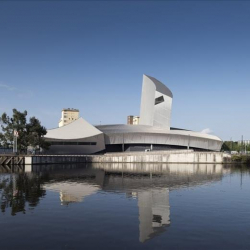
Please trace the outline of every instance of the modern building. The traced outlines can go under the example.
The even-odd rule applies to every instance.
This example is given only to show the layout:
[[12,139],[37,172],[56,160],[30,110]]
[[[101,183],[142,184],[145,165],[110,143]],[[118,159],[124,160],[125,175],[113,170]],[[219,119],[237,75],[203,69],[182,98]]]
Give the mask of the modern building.
[[54,129],[48,131],[45,137],[47,141],[51,142],[51,146],[48,153],[63,154],[89,154],[109,152],[135,151],[156,150],[191,149],[201,151],[220,151],[222,144],[222,140],[216,136],[188,130],[170,127],[172,103],[173,94],[165,85],[156,79],[147,75],[143,75],[143,80],[141,100],[140,117],[139,124],[135,126],[128,124],[118,124],[94,126],[90,124],[82,118],[76,120],[65,126]]
[[71,123],[79,118],[79,110],[77,109],[69,108],[67,109],[63,109],[61,114],[61,118],[59,122],[59,127],[61,127]]
[[132,116],[127,116],[127,124],[129,125],[133,125],[133,117],[135,116],[130,115]]
[[131,116],[133,115],[127,117],[127,124],[130,125],[138,125],[139,123],[140,117],[138,116]]

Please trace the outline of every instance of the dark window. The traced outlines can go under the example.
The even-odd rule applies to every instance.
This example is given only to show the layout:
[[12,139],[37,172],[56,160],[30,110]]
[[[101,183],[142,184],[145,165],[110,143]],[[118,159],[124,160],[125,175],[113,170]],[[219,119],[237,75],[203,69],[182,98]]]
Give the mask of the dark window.
[[74,142],[67,141],[63,142],[63,145],[77,145],[77,142]]
[[79,142],[78,145],[96,145],[96,142]]
[[163,102],[164,102],[164,98],[165,97],[161,96],[155,99],[155,105],[159,104]]
[[66,141],[50,141],[50,144],[53,145],[96,145],[96,142],[82,142]]
[[162,216],[160,215],[153,215],[153,222],[161,223],[162,221]]
[[62,145],[61,142],[52,141],[48,142],[52,145]]

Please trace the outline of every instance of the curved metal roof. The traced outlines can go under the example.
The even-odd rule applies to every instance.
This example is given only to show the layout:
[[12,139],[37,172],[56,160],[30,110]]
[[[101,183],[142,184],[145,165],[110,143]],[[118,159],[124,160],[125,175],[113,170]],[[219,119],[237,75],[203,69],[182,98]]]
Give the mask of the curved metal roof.
[[119,124],[116,124],[112,125],[102,125],[96,126],[97,129],[101,131],[105,134],[126,133],[150,133],[161,134],[182,135],[191,136],[208,139],[220,141],[222,140],[218,137],[214,135],[206,134],[199,132],[190,131],[186,130],[180,130],[176,129],[172,130],[162,127],[158,127],[145,125],[131,125]]

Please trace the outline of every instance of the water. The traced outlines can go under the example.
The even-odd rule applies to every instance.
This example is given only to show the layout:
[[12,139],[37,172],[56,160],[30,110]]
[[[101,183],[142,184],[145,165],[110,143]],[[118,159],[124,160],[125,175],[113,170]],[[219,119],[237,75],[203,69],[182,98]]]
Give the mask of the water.
[[34,166],[23,171],[19,169],[14,173],[10,173],[0,166],[0,195],[1,201],[0,224],[1,228],[0,241],[0,249],[250,249],[250,172],[248,168],[242,167],[227,167],[220,165],[174,165],[108,164],[83,165],[60,165]]

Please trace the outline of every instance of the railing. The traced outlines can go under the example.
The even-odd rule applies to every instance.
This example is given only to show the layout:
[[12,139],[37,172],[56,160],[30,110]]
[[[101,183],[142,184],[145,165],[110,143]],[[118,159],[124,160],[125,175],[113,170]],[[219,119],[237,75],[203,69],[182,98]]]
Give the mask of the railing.
[[18,165],[25,165],[25,158],[24,156],[8,155],[0,155],[0,165],[5,165],[9,166]]

